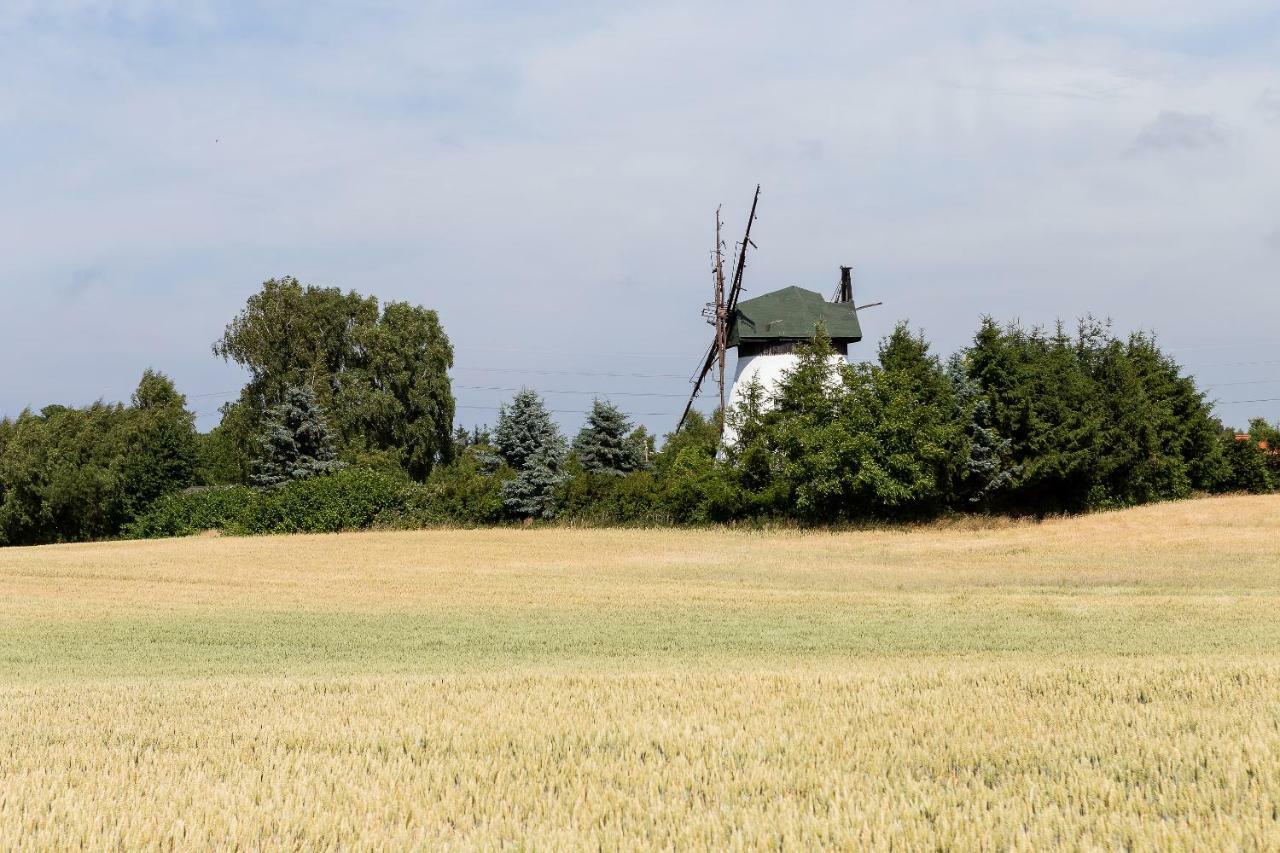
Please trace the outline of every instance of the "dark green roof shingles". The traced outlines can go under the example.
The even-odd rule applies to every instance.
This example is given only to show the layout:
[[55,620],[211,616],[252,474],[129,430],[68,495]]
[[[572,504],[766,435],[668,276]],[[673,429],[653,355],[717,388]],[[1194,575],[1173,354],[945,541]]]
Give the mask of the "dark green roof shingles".
[[817,324],[822,321],[833,342],[858,342],[862,336],[853,304],[827,302],[820,294],[800,287],[792,286],[740,302],[730,323],[727,345],[732,348],[744,341],[805,340],[814,337]]

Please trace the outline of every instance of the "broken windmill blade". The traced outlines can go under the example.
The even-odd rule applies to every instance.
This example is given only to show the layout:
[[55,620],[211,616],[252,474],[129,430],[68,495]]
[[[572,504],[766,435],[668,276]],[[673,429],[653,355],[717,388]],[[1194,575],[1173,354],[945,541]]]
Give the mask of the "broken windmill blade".
[[718,377],[721,419],[723,425],[725,405],[725,377],[726,355],[727,317],[725,302],[720,209],[718,205],[715,220],[715,280],[714,285],[716,344],[718,359]]
[[[727,326],[733,316],[742,288],[742,282],[748,246],[757,248],[751,240],[751,228],[755,219],[761,188],[757,185],[754,195],[743,239],[740,244],[738,258],[729,292],[723,301],[724,324]],[[718,328],[717,335],[713,339],[703,360],[691,381],[694,386],[688,402],[677,424],[676,431],[682,428],[700,391],[703,380],[719,359],[723,359],[723,346]],[[717,234],[717,254],[719,251],[719,243]],[[722,404],[722,424],[723,422],[723,402]]]

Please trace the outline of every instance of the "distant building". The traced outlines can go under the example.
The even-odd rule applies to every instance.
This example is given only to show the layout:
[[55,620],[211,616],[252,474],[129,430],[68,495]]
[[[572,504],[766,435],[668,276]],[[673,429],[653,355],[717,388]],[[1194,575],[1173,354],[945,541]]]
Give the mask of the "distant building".
[[[1280,448],[1276,449],[1270,448],[1269,443],[1265,440],[1261,440],[1257,442],[1259,450],[1270,455],[1280,455]],[[1253,439],[1248,433],[1237,433],[1234,438],[1238,442],[1246,442]]]

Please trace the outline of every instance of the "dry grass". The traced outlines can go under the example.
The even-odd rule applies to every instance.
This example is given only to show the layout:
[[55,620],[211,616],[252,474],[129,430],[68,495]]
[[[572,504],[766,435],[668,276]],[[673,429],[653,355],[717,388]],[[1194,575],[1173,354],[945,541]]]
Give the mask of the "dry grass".
[[0,847],[277,846],[790,847],[1280,847],[1280,499],[1265,497],[1204,500],[1046,523],[837,534],[539,530],[397,533],[250,539],[221,538],[0,550]]

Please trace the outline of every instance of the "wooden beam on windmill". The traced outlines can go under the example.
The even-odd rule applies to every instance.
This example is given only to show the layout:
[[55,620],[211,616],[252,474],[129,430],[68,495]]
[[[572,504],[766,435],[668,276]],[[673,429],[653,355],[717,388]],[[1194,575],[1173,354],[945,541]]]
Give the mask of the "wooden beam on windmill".
[[720,208],[718,205],[715,220],[715,300],[716,344],[718,359],[720,407],[722,430],[726,404],[725,383],[726,357],[727,317],[725,301],[725,283],[723,267]]
[[[736,306],[742,289],[742,282],[748,247],[756,248],[750,238],[752,225],[755,219],[761,188],[757,185],[734,273],[728,294],[725,298],[723,308],[726,326],[732,323]],[[721,356],[724,348],[720,345],[718,335],[712,338],[706,355],[700,363],[699,367],[691,379],[693,390],[677,424],[676,432],[682,427],[701,389],[702,382]]]

